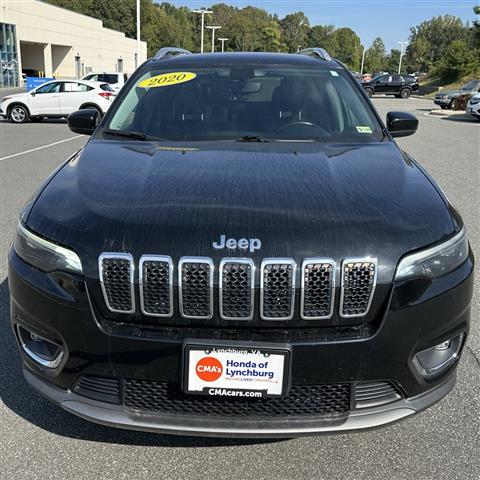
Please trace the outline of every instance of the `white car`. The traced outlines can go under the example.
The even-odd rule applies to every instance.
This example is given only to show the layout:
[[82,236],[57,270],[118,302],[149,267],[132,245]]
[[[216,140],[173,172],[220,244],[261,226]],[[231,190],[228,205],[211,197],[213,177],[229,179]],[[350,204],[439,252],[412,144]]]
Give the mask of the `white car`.
[[472,115],[479,120],[480,120],[480,93],[471,97],[467,105],[467,110],[466,108],[467,113],[471,114]]
[[116,92],[118,92],[127,80],[127,74],[120,72],[92,72],[82,77],[82,80],[94,81],[108,83],[112,89]]
[[24,123],[30,119],[38,121],[45,117],[54,118],[66,117],[71,113],[79,109],[92,108],[97,110],[101,116],[107,111],[114,97],[113,89],[106,83],[94,82],[79,80],[53,80],[45,83],[28,92],[7,96],[2,99],[0,105],[0,116],[10,119],[13,123]]

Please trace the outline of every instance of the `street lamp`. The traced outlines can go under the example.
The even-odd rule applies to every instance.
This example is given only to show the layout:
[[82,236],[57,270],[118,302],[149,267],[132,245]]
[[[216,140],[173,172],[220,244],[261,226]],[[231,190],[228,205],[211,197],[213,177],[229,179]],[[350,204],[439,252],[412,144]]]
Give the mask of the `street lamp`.
[[363,50],[361,65],[361,70],[360,74],[363,75],[364,66],[365,62],[366,51],[366,47],[364,47]]
[[140,0],[136,0],[136,24],[137,48],[135,66],[135,68],[137,68],[140,62],[140,9]]
[[228,38],[218,38],[219,41],[221,41],[222,54],[224,51],[224,46],[225,42],[229,40]]
[[204,53],[204,20],[205,14],[211,14],[214,12],[207,10],[193,10],[194,13],[198,13],[201,14],[201,53]]
[[407,41],[400,41],[397,43],[401,44],[401,50],[399,63],[398,74],[400,75],[401,72],[402,62],[403,57],[404,53],[405,45],[409,44],[408,43]]
[[211,30],[212,32],[212,54],[215,50],[215,32],[216,30],[221,28],[221,26],[207,26],[206,28]]

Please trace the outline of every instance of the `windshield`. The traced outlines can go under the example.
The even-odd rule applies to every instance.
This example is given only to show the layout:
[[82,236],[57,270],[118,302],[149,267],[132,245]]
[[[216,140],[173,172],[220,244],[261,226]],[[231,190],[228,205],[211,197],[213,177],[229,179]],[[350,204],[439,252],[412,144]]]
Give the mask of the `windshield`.
[[476,89],[477,87],[478,82],[476,81],[472,81],[463,86],[461,90],[471,91]]
[[258,137],[270,140],[291,140],[341,142],[369,142],[381,140],[383,136],[382,129],[367,102],[353,86],[353,82],[343,70],[318,68],[299,69],[294,67],[268,66],[229,65],[211,68],[183,67],[181,72],[162,69],[149,70],[138,77],[107,123],[106,129],[134,132],[163,140],[184,141],[222,140]]

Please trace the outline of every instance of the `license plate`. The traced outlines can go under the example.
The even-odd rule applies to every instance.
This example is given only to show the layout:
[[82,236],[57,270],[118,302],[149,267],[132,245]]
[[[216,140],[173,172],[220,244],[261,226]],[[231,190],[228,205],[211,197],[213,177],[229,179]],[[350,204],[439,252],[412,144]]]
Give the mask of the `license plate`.
[[184,348],[184,393],[223,397],[250,398],[262,398],[285,395],[289,386],[289,380],[291,351],[288,347],[278,348],[268,346],[264,344],[257,346],[233,344],[213,344],[208,343],[185,343]]

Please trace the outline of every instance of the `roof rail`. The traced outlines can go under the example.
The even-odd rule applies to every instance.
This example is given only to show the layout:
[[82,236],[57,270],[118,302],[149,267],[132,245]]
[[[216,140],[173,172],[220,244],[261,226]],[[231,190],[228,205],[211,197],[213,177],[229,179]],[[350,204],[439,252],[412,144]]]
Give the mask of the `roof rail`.
[[164,47],[157,51],[157,52],[153,58],[153,60],[160,60],[171,56],[187,54],[191,54],[193,53],[189,51],[181,48],[171,47]]
[[317,56],[326,61],[330,61],[333,59],[330,55],[325,49],[321,48],[307,48],[309,49],[304,49],[297,52],[297,54],[305,55],[310,56]]

